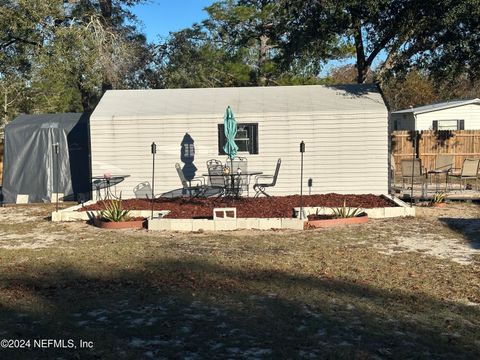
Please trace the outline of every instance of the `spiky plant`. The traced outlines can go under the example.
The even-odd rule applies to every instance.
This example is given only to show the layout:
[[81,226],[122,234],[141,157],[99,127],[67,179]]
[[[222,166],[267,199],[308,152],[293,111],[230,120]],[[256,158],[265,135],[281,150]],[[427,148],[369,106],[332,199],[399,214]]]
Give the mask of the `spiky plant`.
[[362,213],[362,210],[358,208],[351,208],[346,206],[346,201],[345,199],[342,207],[332,208],[334,218],[350,218],[358,216]]
[[112,199],[104,201],[104,205],[105,209],[100,211],[99,214],[101,219],[108,222],[115,222],[128,221],[130,218],[130,211],[122,209],[122,204],[121,199],[118,200]]
[[438,192],[434,194],[431,201],[432,204],[444,203],[446,200],[447,194],[443,192]]

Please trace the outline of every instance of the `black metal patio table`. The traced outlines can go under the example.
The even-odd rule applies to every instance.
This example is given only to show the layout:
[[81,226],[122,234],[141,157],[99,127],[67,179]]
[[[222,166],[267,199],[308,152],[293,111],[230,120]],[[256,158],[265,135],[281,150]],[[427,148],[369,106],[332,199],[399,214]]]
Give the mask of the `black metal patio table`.
[[239,178],[243,176],[248,177],[264,174],[260,171],[244,171],[242,172],[236,172],[225,174],[213,174],[205,173],[201,176],[210,177],[230,177],[230,183],[225,184],[224,192],[224,196],[233,196],[238,198],[239,196],[241,185],[240,181],[235,181],[235,177]]
[[92,188],[96,190],[97,200],[102,200],[101,191],[103,188],[104,192],[104,200],[110,197],[118,199],[116,195],[116,188],[115,189],[115,193],[112,192],[112,187],[116,187],[117,184],[121,183],[126,178],[131,175],[103,175],[101,176],[92,176]]

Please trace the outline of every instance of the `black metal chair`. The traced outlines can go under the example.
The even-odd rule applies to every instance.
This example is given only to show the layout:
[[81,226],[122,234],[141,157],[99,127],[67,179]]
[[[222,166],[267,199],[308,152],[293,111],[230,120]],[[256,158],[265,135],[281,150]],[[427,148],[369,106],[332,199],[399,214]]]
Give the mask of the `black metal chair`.
[[239,190],[239,192],[247,191],[247,196],[249,196],[250,175],[241,175],[248,173],[248,162],[247,158],[243,157],[237,157],[232,160],[227,160],[226,164],[229,167],[232,174],[237,174],[237,177],[235,178],[236,184],[235,184]]
[[274,175],[259,175],[255,177],[255,183],[253,187],[255,191],[255,195],[254,196],[255,198],[261,195],[262,194],[268,197],[271,196],[266,192],[266,188],[273,187],[276,185],[277,180],[281,164],[281,160],[280,157],[277,161],[277,163]]
[[225,193],[228,183],[226,177],[224,173],[224,168],[222,162],[213,158],[212,160],[207,161],[207,168],[209,176],[209,187],[210,187],[219,191],[219,197]]

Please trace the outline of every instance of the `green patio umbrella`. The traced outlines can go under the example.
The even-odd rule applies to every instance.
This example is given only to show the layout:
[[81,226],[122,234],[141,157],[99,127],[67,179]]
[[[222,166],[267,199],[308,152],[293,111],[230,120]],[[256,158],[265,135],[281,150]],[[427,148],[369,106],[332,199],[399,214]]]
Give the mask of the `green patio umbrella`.
[[224,132],[226,139],[226,143],[223,148],[226,153],[230,159],[231,163],[231,189],[233,194],[234,189],[233,168],[233,160],[237,154],[238,148],[235,142],[235,138],[237,133],[237,124],[230,106],[228,106],[224,117]]
[[225,152],[232,161],[237,154],[238,148],[235,142],[235,138],[237,133],[237,124],[230,106],[228,106],[224,118],[224,132],[226,139],[226,143],[223,148]]

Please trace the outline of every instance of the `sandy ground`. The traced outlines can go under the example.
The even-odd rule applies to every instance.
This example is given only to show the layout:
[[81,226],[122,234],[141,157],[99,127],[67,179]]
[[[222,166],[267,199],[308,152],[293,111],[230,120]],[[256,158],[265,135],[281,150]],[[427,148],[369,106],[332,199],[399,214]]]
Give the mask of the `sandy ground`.
[[[359,241],[369,243],[382,254],[393,255],[405,252],[416,252],[442,259],[448,259],[464,265],[470,265],[476,255],[480,255],[480,205],[465,203],[449,203],[446,208],[417,207],[417,215],[415,219],[390,219],[370,221],[366,238]],[[83,240],[93,239],[100,234],[100,230],[81,222],[60,224],[52,223],[48,220],[50,208],[46,206],[17,206],[15,207],[0,207],[0,248],[9,249],[38,249],[50,247],[69,247],[71,242],[79,238]],[[128,231],[129,235],[141,235],[174,237],[176,233],[157,233],[144,231]],[[351,229],[345,229],[345,241],[352,240],[352,233]],[[250,235],[256,231],[239,230],[236,235]],[[203,236],[209,236],[207,231]],[[294,235],[298,232],[290,231]]]

